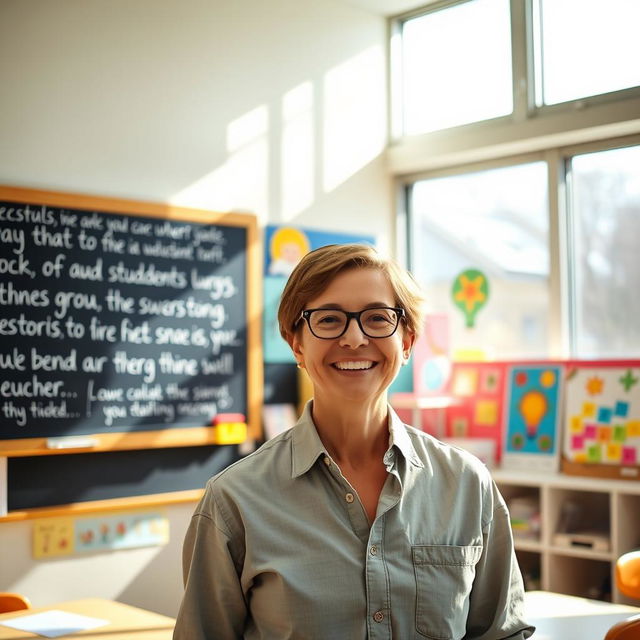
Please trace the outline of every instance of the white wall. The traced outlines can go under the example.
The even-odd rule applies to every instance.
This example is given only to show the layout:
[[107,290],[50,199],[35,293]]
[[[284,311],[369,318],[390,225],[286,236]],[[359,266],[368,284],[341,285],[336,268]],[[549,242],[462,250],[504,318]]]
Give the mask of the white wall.
[[[257,214],[262,225],[269,222],[374,234],[384,248],[392,247],[392,199],[384,152],[386,137],[385,48],[386,26],[382,18],[331,0],[1,0],[0,5],[0,184],[161,201],[220,210],[248,210]],[[28,594],[36,605],[69,598],[101,595],[175,616],[181,593],[180,546],[193,505],[167,507],[172,538],[168,547],[121,551],[60,560],[34,561],[31,557],[31,522],[0,523],[0,590],[15,590]]]

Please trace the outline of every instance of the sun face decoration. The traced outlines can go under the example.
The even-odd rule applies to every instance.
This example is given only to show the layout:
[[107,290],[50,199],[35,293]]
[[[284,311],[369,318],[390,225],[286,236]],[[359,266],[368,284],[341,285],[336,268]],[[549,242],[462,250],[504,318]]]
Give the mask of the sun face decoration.
[[593,396],[602,393],[604,386],[604,379],[594,376],[587,380],[585,387],[588,393]]

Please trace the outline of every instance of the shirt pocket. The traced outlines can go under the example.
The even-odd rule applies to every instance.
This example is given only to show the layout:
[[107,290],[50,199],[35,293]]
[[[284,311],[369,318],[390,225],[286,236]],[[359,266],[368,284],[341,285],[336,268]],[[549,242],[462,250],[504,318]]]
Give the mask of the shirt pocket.
[[475,566],[482,553],[483,546],[413,545],[412,556],[416,585],[416,630],[420,635],[438,640],[457,640],[465,635],[466,623],[469,606],[469,598],[475,574]]

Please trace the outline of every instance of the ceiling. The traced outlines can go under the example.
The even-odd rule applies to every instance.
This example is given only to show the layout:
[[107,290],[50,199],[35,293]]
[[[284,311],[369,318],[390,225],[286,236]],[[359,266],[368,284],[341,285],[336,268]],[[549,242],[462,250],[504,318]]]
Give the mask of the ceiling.
[[417,8],[431,4],[437,0],[338,0],[339,2],[360,8],[373,13],[384,16],[395,16]]

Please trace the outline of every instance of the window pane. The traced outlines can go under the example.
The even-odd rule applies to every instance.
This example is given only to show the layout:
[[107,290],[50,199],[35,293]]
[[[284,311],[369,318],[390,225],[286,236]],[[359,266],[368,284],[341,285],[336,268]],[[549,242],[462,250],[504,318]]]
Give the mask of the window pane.
[[[548,357],[547,325],[549,300],[549,280],[547,170],[543,162],[527,164],[417,182],[412,186],[411,205],[412,269],[425,290],[430,311],[448,313],[450,320],[453,352],[480,349],[490,358]],[[453,304],[452,287],[457,275],[468,269],[477,269],[487,276],[490,289],[487,303],[477,314],[474,328],[466,328],[464,314]]]
[[640,254],[638,247],[640,236],[640,146],[576,156],[571,160],[573,240],[575,257],[574,286],[574,297],[576,328],[576,351],[578,357],[638,357],[640,352]]
[[640,85],[640,39],[637,34],[640,21],[640,2],[635,0],[539,0],[541,13],[541,35],[537,46],[541,47],[543,96],[539,103],[554,104]]
[[513,110],[509,0],[473,0],[453,7],[432,12],[404,23],[402,32],[403,80],[403,113],[405,134],[417,134],[510,114]]

